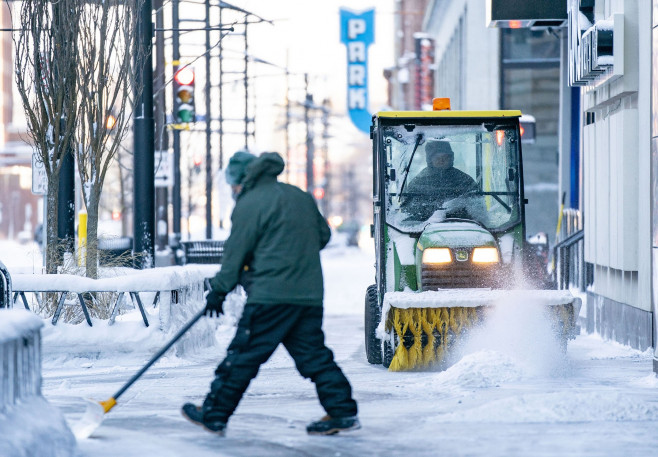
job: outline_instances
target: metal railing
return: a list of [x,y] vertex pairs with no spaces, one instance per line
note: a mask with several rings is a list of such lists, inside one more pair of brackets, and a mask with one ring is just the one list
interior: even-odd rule
[[553,249],[553,256],[555,264],[554,272],[554,281],[558,289],[564,289],[577,288],[582,291],[585,291],[587,287],[593,283],[593,265],[584,261],[584,230],[581,229],[570,235],[565,239],[556,244]]
[[[27,398],[41,395],[41,357],[40,328],[23,329],[20,335],[14,338],[0,339],[0,413],[20,401]],[[1,313],[12,313],[16,311],[4,310]]]
[[562,219],[560,233],[559,231],[557,240],[564,240],[568,237],[577,232],[583,229],[582,214],[580,210],[572,208],[564,208],[562,211]]
[[161,268],[158,281],[153,281],[152,272],[146,271],[134,271],[130,275],[107,278],[93,279],[65,274],[15,274],[11,281],[11,290],[5,297],[9,308],[15,307],[17,300],[22,301],[24,309],[29,310],[28,297],[36,300],[38,313],[43,313],[44,296],[48,293],[56,305],[51,323],[55,325],[64,311],[70,307],[78,307],[82,314],[77,314],[77,309],[70,310],[73,314],[85,319],[89,326],[93,326],[92,318],[107,318],[105,312],[93,314],[89,305],[95,302],[95,294],[104,292],[103,310],[111,311],[108,324],[112,325],[121,309],[125,307],[139,309],[144,325],[148,328],[150,318],[146,310],[148,303],[142,301],[146,298],[151,301],[151,308],[158,308],[158,316],[161,330],[168,329],[172,316],[193,303],[203,303],[204,281],[215,273],[206,267],[171,267]]

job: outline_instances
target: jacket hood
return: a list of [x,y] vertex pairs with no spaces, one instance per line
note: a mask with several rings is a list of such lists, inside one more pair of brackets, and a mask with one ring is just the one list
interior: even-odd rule
[[225,171],[226,182],[232,186],[239,185],[244,180],[246,173],[246,169],[249,163],[256,159],[256,156],[245,151],[237,151],[230,159]]
[[262,179],[269,178],[275,180],[278,175],[281,174],[285,166],[282,158],[277,152],[265,152],[249,163],[246,170],[246,174],[243,183],[244,190],[252,188]]

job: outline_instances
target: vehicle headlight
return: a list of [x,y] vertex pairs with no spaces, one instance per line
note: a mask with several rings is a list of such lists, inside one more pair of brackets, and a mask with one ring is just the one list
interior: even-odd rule
[[423,251],[422,262],[427,263],[435,264],[450,263],[452,260],[450,249],[446,248],[428,248]]
[[473,263],[495,263],[499,262],[499,257],[497,248],[493,247],[481,247],[473,249],[472,259]]

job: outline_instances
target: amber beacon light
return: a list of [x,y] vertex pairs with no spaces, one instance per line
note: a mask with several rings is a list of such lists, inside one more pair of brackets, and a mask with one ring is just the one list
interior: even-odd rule
[[451,109],[450,104],[450,98],[434,98],[433,101],[433,110],[436,111],[449,110]]

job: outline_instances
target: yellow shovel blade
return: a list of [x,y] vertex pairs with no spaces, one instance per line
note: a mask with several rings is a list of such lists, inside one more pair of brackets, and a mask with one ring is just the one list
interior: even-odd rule
[[85,399],[87,404],[85,412],[80,420],[71,427],[74,435],[78,440],[87,438],[99,427],[103,420],[105,413],[109,411],[117,402],[112,398],[104,402],[98,402],[91,399]]

